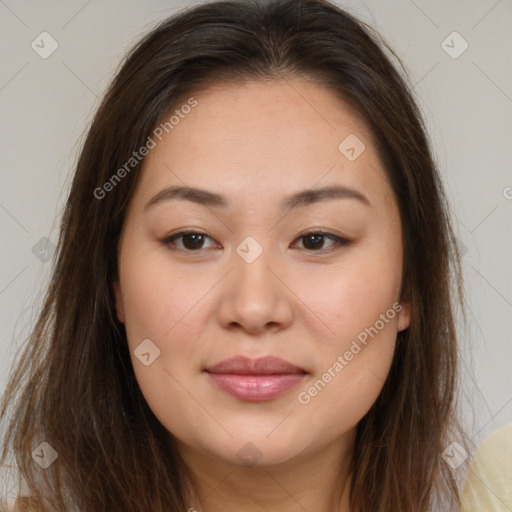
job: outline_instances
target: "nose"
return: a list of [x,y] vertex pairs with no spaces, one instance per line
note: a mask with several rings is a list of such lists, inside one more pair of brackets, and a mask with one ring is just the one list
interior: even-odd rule
[[223,286],[220,306],[218,311],[219,321],[223,327],[233,330],[239,329],[253,335],[263,334],[267,331],[277,332],[287,327],[292,323],[294,315],[293,300],[293,294],[286,284],[286,276],[280,271],[275,261],[270,258],[270,251],[264,251],[254,262],[248,263],[237,254],[233,254],[234,262],[234,269],[228,274]]

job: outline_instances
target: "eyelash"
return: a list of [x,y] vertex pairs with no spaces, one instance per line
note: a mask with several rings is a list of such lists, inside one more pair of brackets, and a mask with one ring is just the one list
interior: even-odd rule
[[[313,253],[326,253],[335,251],[352,244],[352,241],[338,236],[328,232],[314,230],[304,233],[296,239],[299,240],[312,235],[319,235],[328,238],[335,242],[334,245],[329,248],[316,250],[308,249],[303,249]],[[165,238],[161,240],[161,243],[169,249],[176,251],[182,251],[190,253],[199,253],[204,249],[191,250],[184,248],[179,248],[174,245],[174,241],[186,235],[196,234],[204,236],[211,239],[207,234],[197,231],[182,231],[171,236]]]

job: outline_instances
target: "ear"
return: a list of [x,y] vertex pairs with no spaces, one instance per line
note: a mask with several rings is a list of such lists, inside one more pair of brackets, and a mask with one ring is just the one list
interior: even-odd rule
[[411,318],[411,305],[409,301],[400,302],[402,307],[398,314],[398,331],[402,331],[406,329],[410,326]]
[[120,322],[123,323],[125,322],[124,309],[124,308],[120,286],[119,282],[115,281],[113,284],[115,296],[115,301],[117,316]]

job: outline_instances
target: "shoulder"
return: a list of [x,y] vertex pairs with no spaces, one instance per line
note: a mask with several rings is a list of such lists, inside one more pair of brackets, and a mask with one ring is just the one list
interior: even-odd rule
[[500,446],[502,449],[504,446],[502,443],[508,443],[506,446],[511,447],[510,442],[512,439],[512,423],[505,425],[491,433],[490,435],[485,438],[480,447],[496,447]]
[[512,510],[512,423],[498,429],[485,438],[478,448],[471,462],[463,494],[463,512],[470,512],[484,510],[492,510],[498,512]]

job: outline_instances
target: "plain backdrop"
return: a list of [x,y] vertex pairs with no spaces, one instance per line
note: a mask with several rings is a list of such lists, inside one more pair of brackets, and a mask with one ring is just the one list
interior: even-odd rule
[[[337,2],[376,28],[402,59],[424,113],[452,209],[457,236],[462,252],[468,302],[468,329],[461,330],[463,393],[463,406],[474,442],[512,420],[512,257],[512,136],[512,0],[413,0]],[[192,2],[184,1],[59,0],[50,2],[0,0],[0,93],[1,147],[0,224],[2,235],[2,255],[0,271],[0,393],[4,389],[16,350],[22,345],[33,323],[51,268],[51,246],[57,242],[59,220],[83,134],[109,82],[122,59],[135,42],[161,20]],[[47,52],[56,44],[58,48],[46,58],[40,57],[43,36]],[[95,235],[83,226],[83,238]]]

